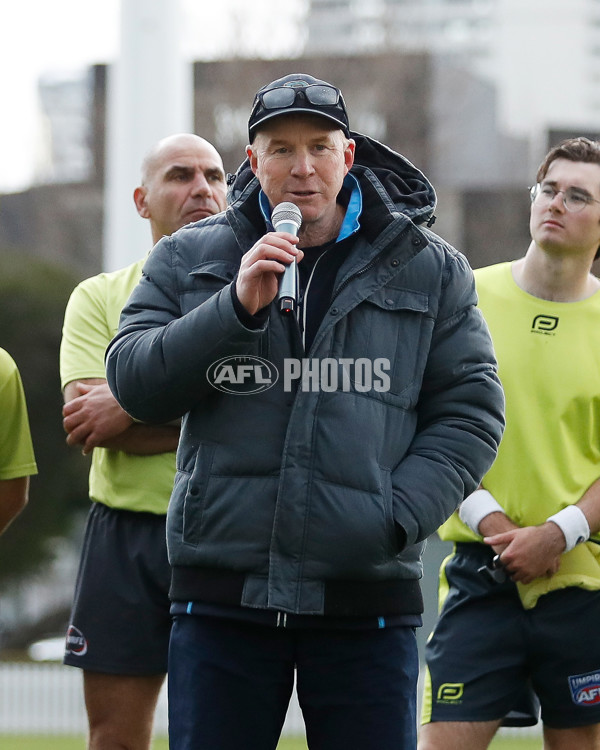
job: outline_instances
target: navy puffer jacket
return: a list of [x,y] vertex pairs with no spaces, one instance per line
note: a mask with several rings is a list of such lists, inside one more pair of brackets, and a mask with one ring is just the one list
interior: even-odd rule
[[[426,178],[403,157],[371,139],[353,133],[358,145],[353,173],[361,185],[364,205],[360,227],[335,278],[332,298],[306,357],[325,363],[326,384],[290,382],[290,362],[297,362],[299,349],[289,318],[273,310],[257,329],[244,326],[235,311],[231,290],[242,256],[266,231],[258,206],[258,184],[245,163],[236,175],[227,211],[162,238],[145,263],[143,278],[125,307],[118,334],[107,352],[107,378],[120,404],[136,419],[157,424],[183,416],[177,474],[168,514],[168,548],[173,571],[172,598],[231,604],[302,614],[349,615],[416,613],[422,608],[419,586],[422,544],[476,487],[495,457],[503,427],[503,397],[488,329],[477,307],[472,273],[465,258],[424,226],[434,213],[435,193]],[[257,381],[244,394],[215,389],[215,362],[235,357]],[[268,361],[275,383],[266,388],[264,372],[252,365]],[[364,375],[372,362],[378,369]]]

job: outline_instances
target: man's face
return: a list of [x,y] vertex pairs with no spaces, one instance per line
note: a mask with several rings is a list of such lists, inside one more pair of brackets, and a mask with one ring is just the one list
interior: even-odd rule
[[222,161],[217,151],[207,142],[195,136],[181,135],[170,140],[154,157],[150,163],[144,185],[136,190],[135,199],[140,215],[150,219],[155,242],[163,235],[169,235],[186,224],[214,215],[226,208],[226,184]]
[[335,221],[336,200],[345,176],[353,164],[354,152],[354,142],[345,138],[341,130],[330,127],[323,117],[309,115],[285,115],[274,119],[258,132],[252,145],[247,149],[252,169],[256,175],[272,207],[284,201],[292,202],[300,208],[304,226],[313,225],[325,229]]
[[559,157],[551,163],[541,185],[559,192],[551,200],[542,194],[533,203],[531,207],[530,226],[531,236],[538,246],[550,253],[564,255],[589,255],[593,258],[600,243],[600,203],[590,202],[579,212],[570,212],[566,210],[563,200],[563,191],[571,188],[600,202],[600,165],[586,162],[575,162]]

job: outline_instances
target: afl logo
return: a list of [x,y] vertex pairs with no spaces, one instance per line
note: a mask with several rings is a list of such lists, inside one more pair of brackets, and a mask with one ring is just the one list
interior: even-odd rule
[[573,702],[579,706],[592,706],[600,704],[600,671],[596,671],[585,674],[569,676],[569,685]]
[[531,330],[537,333],[548,334],[556,329],[559,322],[559,318],[554,316],[538,315],[534,317]]
[[262,358],[253,356],[231,356],[219,360],[210,365],[207,372],[207,380],[214,388],[224,393],[240,395],[256,394],[267,390],[277,383],[279,376],[277,368],[271,363]]
[[600,685],[596,684],[597,685],[589,685],[578,692],[575,696],[575,703],[582,705],[592,705],[600,703]]
[[77,656],[84,656],[87,652],[88,648],[88,644],[86,639],[81,632],[75,627],[71,625],[68,629],[66,639],[66,651]]

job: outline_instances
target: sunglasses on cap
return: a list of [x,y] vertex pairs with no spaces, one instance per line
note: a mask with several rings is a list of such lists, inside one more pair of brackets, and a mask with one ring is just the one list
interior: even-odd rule
[[340,99],[340,91],[333,86],[321,84],[309,84],[301,87],[296,86],[292,87],[288,86],[277,87],[257,94],[258,100],[266,110],[276,109],[288,107],[294,104],[299,93],[303,95],[309,103],[315,106],[334,106],[338,104]]

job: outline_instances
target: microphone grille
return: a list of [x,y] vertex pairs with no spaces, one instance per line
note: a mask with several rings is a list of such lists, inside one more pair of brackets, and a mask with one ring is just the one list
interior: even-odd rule
[[294,204],[290,202],[282,202],[275,207],[272,212],[271,220],[274,227],[281,222],[290,222],[296,224],[298,229],[300,228],[302,221],[302,215],[300,209]]

